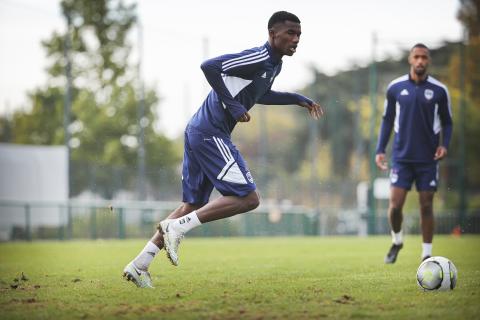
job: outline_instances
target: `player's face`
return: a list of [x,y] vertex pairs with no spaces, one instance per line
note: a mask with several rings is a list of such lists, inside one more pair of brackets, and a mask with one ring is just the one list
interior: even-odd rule
[[430,58],[428,50],[424,48],[414,48],[410,53],[409,58],[409,62],[413,71],[414,71],[416,75],[421,76],[423,76],[427,71],[430,62]]
[[292,56],[296,51],[300,39],[301,31],[301,27],[299,23],[288,21],[283,22],[275,24],[270,31],[271,44],[273,49],[278,53],[283,56],[284,55]]

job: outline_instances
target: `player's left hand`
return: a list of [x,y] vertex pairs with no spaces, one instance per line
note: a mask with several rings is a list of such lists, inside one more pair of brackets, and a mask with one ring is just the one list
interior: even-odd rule
[[434,160],[440,160],[444,158],[447,154],[448,153],[446,148],[443,146],[439,146],[436,150],[434,157]]
[[308,109],[310,116],[316,120],[320,119],[325,113],[323,107],[313,101],[312,104],[308,104],[307,102],[303,102],[303,101],[299,103],[299,105]]

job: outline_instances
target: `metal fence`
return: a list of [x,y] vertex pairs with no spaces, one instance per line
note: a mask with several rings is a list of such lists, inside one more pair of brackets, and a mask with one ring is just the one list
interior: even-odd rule
[[[178,204],[177,202],[131,202],[117,203],[110,209],[111,202],[30,202],[0,201],[0,239],[4,241],[15,240],[60,239],[105,239],[148,238],[154,232],[156,223],[165,218]],[[300,206],[285,206],[268,204],[259,207],[255,211],[206,224],[191,231],[188,236],[220,237],[239,236],[284,236],[367,235],[367,223],[365,215],[354,209],[322,208],[316,211]],[[447,234],[453,232],[458,225],[458,216],[453,212],[436,212],[436,233]],[[462,233],[480,233],[480,211],[468,214]],[[404,232],[417,235],[420,231],[420,221],[417,213],[411,214],[405,213]],[[377,215],[375,234],[389,234],[388,220],[385,213]]]

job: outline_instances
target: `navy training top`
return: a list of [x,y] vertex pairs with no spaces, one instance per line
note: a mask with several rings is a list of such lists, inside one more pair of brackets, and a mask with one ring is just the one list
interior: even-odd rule
[[447,87],[439,81],[429,76],[422,82],[416,83],[412,80],[409,73],[392,81],[387,88],[383,117],[376,153],[384,153],[393,127],[395,133],[392,151],[392,160],[402,162],[419,162],[423,163],[434,162],[434,155],[437,148],[440,144],[440,133],[443,133],[442,145],[447,149],[452,135],[452,120],[450,99]]
[[221,135],[229,137],[239,118],[249,110],[257,103],[268,105],[280,105],[297,104],[302,101],[312,104],[311,100],[299,94],[284,92],[279,92],[271,90],[274,79],[280,73],[282,66],[282,61],[273,51],[268,41],[262,46],[246,50],[236,54],[228,54],[207,60],[201,64],[201,68],[212,89],[198,110],[192,117],[188,125],[208,133]]

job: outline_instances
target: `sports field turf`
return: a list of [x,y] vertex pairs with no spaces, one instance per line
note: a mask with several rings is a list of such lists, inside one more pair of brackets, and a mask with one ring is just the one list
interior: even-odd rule
[[[145,240],[11,243],[0,244],[0,319],[248,319],[371,318],[408,319],[480,319],[480,236],[436,236],[434,244],[434,254],[449,257],[457,266],[459,274],[457,288],[451,292],[424,292],[418,289],[415,278],[420,252],[420,236],[408,236],[396,265],[385,265],[382,261],[391,241],[387,237],[269,238],[186,238],[180,248],[180,267],[170,266],[163,250],[150,267],[156,289],[138,289],[132,283],[121,280],[123,266],[145,245]],[[21,278],[22,271],[28,280],[15,282],[14,278]]]

